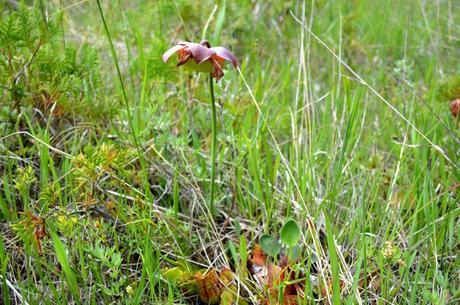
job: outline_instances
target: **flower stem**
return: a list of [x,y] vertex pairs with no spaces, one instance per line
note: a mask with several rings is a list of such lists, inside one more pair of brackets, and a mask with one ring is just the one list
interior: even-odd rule
[[215,196],[215,185],[216,167],[216,163],[217,137],[217,123],[216,112],[214,92],[213,82],[213,78],[210,74],[209,78],[209,82],[211,98],[212,123],[212,127],[211,160],[211,176],[210,187],[211,193],[210,202],[210,206],[209,206],[211,214],[214,215],[215,213],[215,208],[214,204]]

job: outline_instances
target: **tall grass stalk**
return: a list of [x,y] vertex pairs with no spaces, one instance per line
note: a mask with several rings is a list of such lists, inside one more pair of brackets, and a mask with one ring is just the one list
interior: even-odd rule
[[111,53],[116,69],[118,78],[122,92],[124,104],[126,111],[127,118],[130,130],[132,134],[133,140],[138,156],[141,166],[143,175],[144,185],[145,190],[149,196],[150,193],[148,185],[148,181],[147,172],[145,166],[145,162],[141,148],[138,141],[136,130],[133,123],[129,102],[124,84],[123,78],[121,72],[118,58],[111,36],[109,29],[107,25],[101,5],[99,0],[97,0],[98,9],[104,26],[104,29]]

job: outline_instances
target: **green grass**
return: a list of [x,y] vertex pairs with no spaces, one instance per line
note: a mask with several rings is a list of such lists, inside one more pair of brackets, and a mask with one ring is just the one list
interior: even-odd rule
[[[297,304],[456,304],[460,301],[459,218],[460,145],[459,120],[450,114],[449,101],[460,97],[460,7],[456,1],[245,1],[44,1],[0,2],[0,304],[199,304],[198,290],[190,289],[189,276],[200,270],[230,268],[235,272],[238,289],[233,292],[252,305],[268,297],[246,266],[261,235],[280,239],[281,228],[288,219],[294,219],[301,228],[301,240],[295,250],[299,257],[292,268],[306,295]],[[211,197],[211,107],[207,75],[188,72],[163,63],[160,56],[179,39],[199,42],[203,38],[233,50],[241,64],[238,70],[229,69],[214,87],[217,114],[216,195]],[[46,234],[36,241],[40,220],[45,222]],[[270,261],[279,262],[282,257],[270,257]],[[295,247],[282,250],[291,255]]]

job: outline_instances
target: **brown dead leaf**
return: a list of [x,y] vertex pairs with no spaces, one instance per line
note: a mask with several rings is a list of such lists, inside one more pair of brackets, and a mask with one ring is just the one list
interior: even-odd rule
[[33,230],[33,239],[37,248],[39,255],[43,254],[41,241],[46,237],[48,236],[48,234],[46,230],[46,224],[45,219],[42,218],[30,212],[26,213],[22,212],[18,212],[21,214],[26,215],[26,218],[24,220],[20,221],[20,224],[24,226],[27,230]]

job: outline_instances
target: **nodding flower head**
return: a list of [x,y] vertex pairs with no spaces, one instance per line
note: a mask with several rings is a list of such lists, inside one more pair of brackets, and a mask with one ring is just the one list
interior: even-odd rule
[[210,73],[212,77],[216,78],[217,82],[224,74],[223,69],[225,62],[229,60],[236,69],[238,62],[234,54],[224,47],[211,47],[207,40],[203,40],[199,44],[190,42],[181,41],[167,51],[163,55],[163,61],[166,63],[173,54],[178,54],[178,61],[177,66],[184,66],[184,67],[194,71]]

